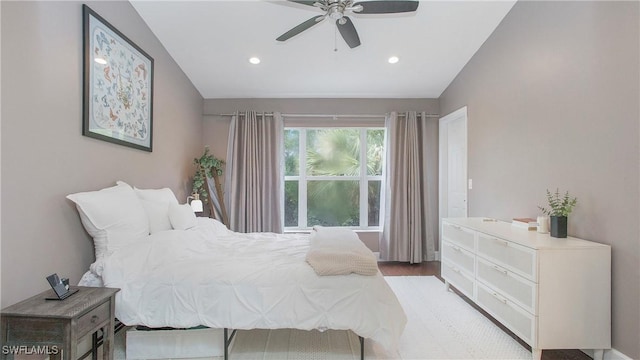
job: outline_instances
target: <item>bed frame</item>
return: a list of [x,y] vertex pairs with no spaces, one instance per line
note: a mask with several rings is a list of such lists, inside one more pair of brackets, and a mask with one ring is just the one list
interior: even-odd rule
[[[229,360],[229,352],[231,343],[237,332],[237,328],[232,330],[225,328],[223,330],[224,342],[223,340],[224,352],[224,360]],[[102,344],[103,340],[102,335],[99,336],[97,331],[92,337],[92,342],[93,348],[96,348]],[[362,336],[358,336],[360,344],[360,359],[364,360],[364,340],[365,340]],[[116,319],[116,323],[114,333],[118,333],[126,326]],[[81,356],[78,360],[81,360],[93,354],[91,350]],[[91,360],[97,360],[94,354]]]
[[[235,336],[237,331],[237,329],[232,330],[230,336],[229,334],[229,330],[231,329],[225,328],[224,329],[224,360],[228,360],[229,358],[229,349],[231,342]],[[360,360],[364,360],[364,338],[361,336],[357,336],[359,337],[360,347]]]

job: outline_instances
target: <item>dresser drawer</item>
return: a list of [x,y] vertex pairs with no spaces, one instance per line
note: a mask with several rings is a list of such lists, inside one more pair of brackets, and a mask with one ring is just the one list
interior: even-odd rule
[[110,319],[110,303],[108,300],[107,302],[99,306],[86,314],[85,314],[78,319],[76,335],[78,339],[82,337],[94,329]]
[[475,274],[475,258],[474,254],[464,249],[459,246],[449,242],[443,240],[442,245],[442,259],[465,270],[471,274]]
[[510,270],[532,281],[537,282],[536,259],[536,251],[534,250],[506,240],[490,236],[483,233],[478,233],[478,247],[477,254]]
[[465,248],[470,251],[475,251],[475,232],[460,226],[444,222],[443,221],[442,230],[442,238],[452,243]]
[[535,348],[535,333],[534,329],[535,325],[536,317],[527,312],[514,303],[498,294],[498,293],[485,286],[481,283],[477,283],[477,304],[503,324],[528,344]]
[[477,268],[477,272],[476,279],[499,291],[503,295],[509,299],[517,303],[530,313],[536,314],[537,284],[529,280],[525,279],[502,267],[478,257]]
[[445,260],[443,260],[441,269],[442,277],[457,289],[469,298],[474,300],[474,282],[473,275],[469,275],[462,271],[461,269]]

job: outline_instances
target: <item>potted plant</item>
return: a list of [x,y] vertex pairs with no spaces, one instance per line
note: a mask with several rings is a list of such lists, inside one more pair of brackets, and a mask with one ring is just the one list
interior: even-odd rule
[[546,191],[549,208],[546,207],[538,206],[542,213],[550,217],[550,231],[552,237],[561,238],[567,238],[567,218],[577,203],[577,197],[570,197],[568,190],[564,195],[561,195],[558,188],[555,193],[551,193],[548,189]]
[[222,187],[219,178],[223,175],[224,161],[217,158],[211,154],[209,148],[206,146],[204,152],[201,157],[194,159],[194,164],[197,168],[193,178],[193,193],[199,195],[199,198],[203,200],[204,203],[208,203],[211,216],[215,216],[214,211],[214,206],[211,200],[211,196],[207,182],[207,178],[213,178],[217,197],[220,204],[221,218],[220,220],[225,224],[227,224],[227,216],[223,201]]

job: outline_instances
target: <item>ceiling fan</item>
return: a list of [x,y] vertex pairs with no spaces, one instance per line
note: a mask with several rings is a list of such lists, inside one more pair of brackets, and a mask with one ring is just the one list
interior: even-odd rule
[[355,2],[352,0],[314,0],[308,1],[288,0],[288,1],[309,6],[315,7],[325,12],[323,15],[316,16],[300,24],[278,37],[276,41],[285,41],[298,34],[325,20],[327,17],[336,21],[336,25],[341,35],[350,48],[355,48],[361,44],[358,34],[350,18],[344,13],[363,14],[383,14],[413,12],[418,8],[419,1],[389,0],[359,1]]

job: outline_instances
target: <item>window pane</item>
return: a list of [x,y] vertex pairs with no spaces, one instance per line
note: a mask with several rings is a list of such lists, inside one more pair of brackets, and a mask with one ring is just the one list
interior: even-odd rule
[[379,226],[380,204],[380,198],[381,180],[372,180],[368,182],[368,226]]
[[313,176],[358,176],[360,173],[360,131],[357,129],[342,129],[323,129],[307,130],[307,174]]
[[384,136],[385,132],[384,129],[371,129],[367,131],[367,175],[382,175],[382,161],[384,153]]
[[358,226],[360,217],[359,210],[359,181],[308,181],[307,190],[307,224],[310,228],[315,225],[332,226]]
[[299,141],[300,131],[293,129],[286,129],[284,133],[284,146],[285,168],[285,176],[294,176],[299,175]]
[[284,205],[285,209],[284,213],[285,221],[284,223],[285,227],[297,227],[298,225],[298,181],[285,181],[285,198]]

